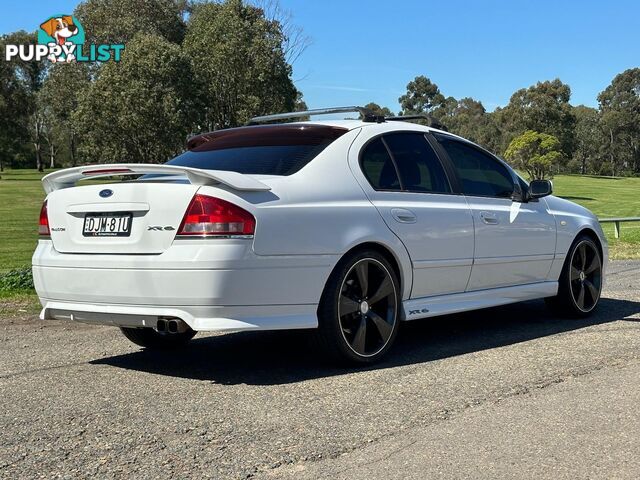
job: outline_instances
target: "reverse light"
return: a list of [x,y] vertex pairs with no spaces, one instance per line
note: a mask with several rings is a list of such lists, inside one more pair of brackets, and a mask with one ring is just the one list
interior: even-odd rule
[[45,236],[49,236],[50,234],[47,205],[47,200],[45,200],[41,208],[39,220],[39,226],[38,231],[39,235]]
[[255,230],[255,219],[252,214],[238,206],[218,198],[197,194],[192,200],[186,212],[178,231],[178,235],[191,236],[241,235],[253,235]]

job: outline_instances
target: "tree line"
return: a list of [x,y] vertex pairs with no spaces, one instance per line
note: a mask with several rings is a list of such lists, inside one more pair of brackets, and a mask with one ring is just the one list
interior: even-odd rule
[[[248,3],[241,0],[208,1],[170,0],[85,0],[72,12],[85,28],[87,44],[125,43],[121,62],[52,64],[48,62],[16,61],[0,63],[0,166],[40,168],[102,162],[163,162],[183,150],[189,134],[242,125],[252,116],[302,109],[306,106],[292,79],[292,64],[308,44],[306,38],[274,0]],[[489,113],[480,101],[467,97],[458,99],[445,95],[427,76],[419,76],[408,83],[406,93],[399,98],[400,114],[427,113],[453,133],[461,135],[510,160],[533,177],[544,177],[560,172],[617,176],[640,174],[640,67],[621,72],[598,96],[598,108],[570,105],[571,88],[558,79],[541,82],[515,92],[507,105]],[[36,44],[36,33],[20,31],[1,36],[0,44]],[[371,103],[367,106],[378,114],[392,115],[391,109]]]
[[[449,131],[476,142],[493,152],[511,161],[528,173],[531,178],[544,178],[558,172],[620,176],[640,174],[640,68],[631,68],[615,76],[610,84],[597,96],[598,108],[570,105],[571,89],[559,79],[541,82],[513,93],[507,105],[489,113],[480,101],[467,97],[458,100],[450,96],[446,98],[437,85],[425,76],[418,76],[407,84],[407,92],[398,99],[402,110],[398,114],[429,114]],[[392,114],[388,108],[372,103],[368,107],[380,114]]]
[[[226,0],[222,2],[190,2],[186,0],[86,0],[78,5],[73,14],[84,27],[87,44],[125,43],[121,62],[56,64],[34,61],[0,62],[0,166],[43,168],[101,162],[164,162],[184,149],[186,138],[193,133],[241,125],[252,116],[302,108],[301,97],[292,80],[292,62],[307,45],[304,35],[274,1],[248,4],[240,0]],[[34,44],[38,34],[21,31],[2,36],[1,44]]]

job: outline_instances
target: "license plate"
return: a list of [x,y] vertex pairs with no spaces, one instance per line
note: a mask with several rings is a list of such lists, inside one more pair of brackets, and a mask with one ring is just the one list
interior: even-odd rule
[[84,219],[83,232],[83,236],[88,237],[126,237],[130,236],[132,219],[132,213],[87,213]]

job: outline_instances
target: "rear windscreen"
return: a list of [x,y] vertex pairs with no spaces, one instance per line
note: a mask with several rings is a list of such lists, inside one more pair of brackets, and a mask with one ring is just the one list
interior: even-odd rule
[[257,174],[286,176],[295,173],[305,166],[332,142],[347,131],[346,129],[319,125],[268,125],[225,130],[204,135],[191,142],[195,146],[168,162],[166,164],[212,170],[233,171],[245,174]]

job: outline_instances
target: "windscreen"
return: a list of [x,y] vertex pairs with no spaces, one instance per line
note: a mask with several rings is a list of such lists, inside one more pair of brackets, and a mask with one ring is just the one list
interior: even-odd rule
[[246,127],[215,132],[197,137],[189,142],[191,148],[166,164],[213,170],[233,171],[245,174],[257,174],[286,176],[295,173],[306,165],[338,137],[346,133],[347,129],[320,125],[265,125],[267,126]]

